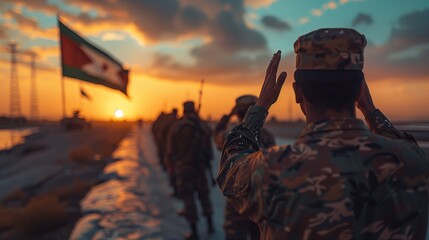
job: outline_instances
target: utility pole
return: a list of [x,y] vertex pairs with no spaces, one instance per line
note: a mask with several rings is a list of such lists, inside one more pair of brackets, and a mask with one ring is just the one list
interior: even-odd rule
[[38,105],[37,96],[36,77],[36,55],[34,52],[30,52],[31,62],[30,61],[31,73],[31,80],[30,99],[30,119],[35,120],[37,120],[39,116],[38,115]]
[[17,70],[17,61],[16,57],[17,51],[17,45],[16,43],[12,43],[8,46],[10,47],[11,59],[11,63],[10,84],[10,117],[21,117],[21,106],[20,99],[19,84]]

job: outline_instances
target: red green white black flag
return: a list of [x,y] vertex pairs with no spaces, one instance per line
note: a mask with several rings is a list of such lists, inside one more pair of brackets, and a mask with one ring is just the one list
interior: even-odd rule
[[127,95],[127,88],[129,71],[123,68],[121,63],[113,57],[104,51],[101,50],[93,44],[90,43],[66,26],[58,19],[60,34],[62,71],[62,75],[68,77],[73,78],[92,83],[101,85],[118,90]]

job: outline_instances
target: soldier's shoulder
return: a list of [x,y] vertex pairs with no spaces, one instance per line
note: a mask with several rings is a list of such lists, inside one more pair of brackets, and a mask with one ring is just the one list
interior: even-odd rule
[[426,154],[416,143],[406,139],[395,139],[386,137],[379,135],[372,134],[368,140],[370,143],[370,145],[385,150],[383,151],[391,155],[401,159],[418,159],[422,160],[427,163],[429,163]]
[[331,168],[329,161],[324,161],[329,159],[330,156],[325,156],[321,153],[314,147],[307,144],[301,143],[293,143],[295,144],[276,146],[270,147],[266,149],[262,149],[262,153],[267,164],[268,168],[281,175],[285,174],[293,178],[297,174],[310,174],[313,172],[317,172],[322,168]]

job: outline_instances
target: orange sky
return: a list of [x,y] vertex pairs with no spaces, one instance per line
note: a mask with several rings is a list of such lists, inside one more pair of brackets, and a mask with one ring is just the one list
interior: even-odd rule
[[[79,82],[65,77],[67,111],[70,115],[73,109],[82,109],[83,116],[90,119],[110,120],[114,118],[114,110],[123,109],[126,119],[133,120],[139,118],[150,120],[155,118],[161,109],[170,111],[172,107],[178,107],[181,112],[181,103],[189,99],[197,101],[199,88],[199,83],[182,81],[181,82],[158,79],[148,76],[131,73],[131,81],[129,87],[131,99],[129,101],[122,93],[103,87],[83,82],[84,89],[94,98],[92,102],[82,99],[79,92]],[[429,83],[421,82],[403,82],[393,79],[382,81],[370,81],[369,85],[376,105],[394,120],[429,120],[427,104],[429,102]],[[222,85],[211,84],[207,77],[204,90],[203,105],[201,113],[204,118],[210,116],[214,119],[218,119],[224,114],[229,112],[233,106],[235,98],[242,94],[258,94],[260,86],[255,84],[226,86]],[[58,119],[62,112],[61,104],[60,77],[58,72],[38,71],[37,76],[37,88],[40,117],[46,119]],[[303,117],[298,105],[293,102],[293,95],[291,85],[293,73],[288,78],[277,103],[271,108],[271,116],[275,115],[281,119],[289,119],[289,107],[293,106],[292,119],[295,120]],[[20,65],[18,69],[19,73],[22,114],[29,115],[30,72],[26,66]],[[3,84],[0,85],[0,115],[7,115],[9,110],[9,69],[3,66],[0,70],[4,73],[2,79]]]

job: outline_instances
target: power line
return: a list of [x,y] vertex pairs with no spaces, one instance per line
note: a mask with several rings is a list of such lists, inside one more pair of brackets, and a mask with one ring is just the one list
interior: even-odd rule
[[17,49],[17,45],[16,43],[12,43],[8,46],[10,47],[11,61],[10,83],[10,116],[13,117],[21,117],[21,107],[20,96],[19,85],[17,69],[17,61],[16,57]]
[[31,79],[30,98],[30,119],[35,120],[37,120],[39,116],[38,115],[38,105],[37,96],[36,77],[36,54],[32,52],[28,53],[31,57],[31,64],[30,62],[31,70]]

